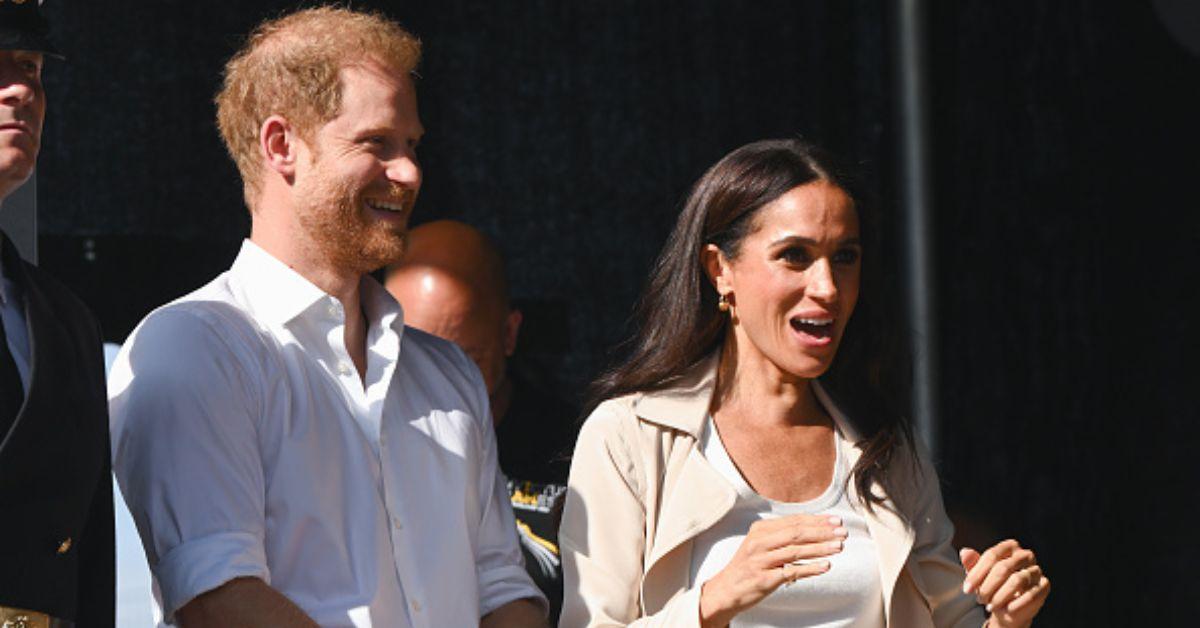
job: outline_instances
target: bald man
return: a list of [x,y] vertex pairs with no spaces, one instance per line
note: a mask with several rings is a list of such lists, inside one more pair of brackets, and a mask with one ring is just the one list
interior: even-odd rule
[[510,304],[503,259],[496,247],[479,231],[461,222],[444,220],[425,224],[410,230],[408,246],[402,263],[389,269],[386,287],[402,304],[405,324],[457,343],[479,367],[489,394],[497,436],[501,470],[508,476],[511,500],[518,523],[527,570],[551,602],[551,620],[556,620],[561,594],[561,570],[558,559],[555,504],[563,493],[568,468],[565,455],[573,443],[576,411],[552,394],[552,387],[538,385],[522,372],[509,368],[508,359],[514,353],[523,315]]
[[496,249],[480,232],[465,224],[449,220],[432,222],[412,230],[403,264],[393,268],[387,279],[387,289],[403,304],[405,324],[457,343],[478,366],[488,389],[494,421],[498,425],[508,409],[512,395],[512,383],[507,377],[506,360],[514,351],[522,318],[521,312],[510,307],[502,257]]

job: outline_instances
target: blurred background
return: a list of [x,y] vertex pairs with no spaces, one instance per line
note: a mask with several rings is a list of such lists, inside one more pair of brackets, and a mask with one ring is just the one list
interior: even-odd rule
[[[420,150],[426,178],[414,221],[456,217],[493,236],[506,256],[514,296],[527,315],[519,352],[551,369],[572,396],[606,363],[615,344],[627,335],[630,310],[691,183],[725,152],[757,138],[803,135],[859,162],[884,220],[885,246],[866,255],[889,278],[894,316],[931,346],[928,404],[938,412],[931,434],[948,504],[969,539],[982,545],[1010,535],[1036,550],[1055,587],[1039,626],[1190,626],[1200,594],[1200,554],[1191,530],[1200,477],[1196,293],[1200,286],[1200,8],[1187,0],[1110,3],[964,0],[926,3],[914,30],[903,28],[901,3],[882,0],[648,3],[634,1],[408,2],[353,2],[386,12],[424,39],[425,53],[418,90],[427,135]],[[37,182],[40,264],[81,294],[101,319],[108,340],[119,343],[150,309],[194,289],[228,267],[249,227],[236,170],[219,143],[212,102],[223,63],[257,22],[298,6],[296,2],[56,1],[45,6],[68,62],[48,64],[45,78],[50,104]],[[910,246],[914,141],[922,149],[928,231],[919,251]],[[913,295],[913,260],[927,260],[928,290]],[[906,304],[923,295],[931,314],[914,321]],[[904,90],[923,87],[915,119]]]

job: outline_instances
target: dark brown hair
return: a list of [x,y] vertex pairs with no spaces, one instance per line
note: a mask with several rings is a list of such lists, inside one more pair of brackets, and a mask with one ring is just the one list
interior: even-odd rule
[[[721,346],[727,332],[728,316],[718,311],[716,291],[710,286],[701,263],[701,252],[706,244],[715,244],[730,259],[736,258],[743,239],[753,231],[758,210],[798,186],[824,180],[844,190],[854,201],[861,222],[860,237],[868,255],[871,251],[872,221],[863,207],[856,180],[845,167],[817,146],[800,139],[760,140],[736,149],[710,168],[696,183],[658,260],[635,310],[636,333],[622,345],[624,357],[594,382],[589,390],[588,413],[605,399],[635,392],[665,389]],[[860,433],[862,454],[852,473],[859,494],[868,508],[881,503],[883,498],[869,489],[875,480],[884,484],[895,453],[902,447],[912,448],[912,429],[904,411],[907,385],[898,334],[889,333],[871,297],[878,285],[864,263],[863,285],[858,307],[846,330],[837,358],[821,381]]]

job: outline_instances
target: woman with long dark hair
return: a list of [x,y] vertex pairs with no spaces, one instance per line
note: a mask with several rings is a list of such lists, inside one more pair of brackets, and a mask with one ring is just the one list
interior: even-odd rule
[[845,334],[859,300],[865,229],[848,179],[822,151],[800,140],[767,140],[746,145],[717,162],[696,184],[660,257],[638,307],[639,329],[624,360],[594,383],[591,410],[577,441],[559,540],[564,561],[564,606],[560,626],[947,626],[1028,626],[1048,595],[1050,585],[1031,552],[1010,539],[980,553],[966,548],[956,557],[934,470],[918,451],[909,425],[889,391],[888,338],[860,314]]

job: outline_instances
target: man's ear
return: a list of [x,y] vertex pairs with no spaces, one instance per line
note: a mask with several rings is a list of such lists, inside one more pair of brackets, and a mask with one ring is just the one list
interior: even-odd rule
[[260,155],[263,159],[266,168],[277,173],[290,181],[295,173],[298,152],[301,142],[297,136],[290,122],[284,117],[277,115],[273,115],[264,120],[260,128],[259,139]]
[[506,357],[511,357],[515,350],[519,333],[519,329],[523,319],[523,313],[518,309],[512,308],[505,318],[503,333],[504,351]]
[[720,248],[713,244],[706,244],[700,253],[700,260],[707,276],[718,294],[729,295],[734,289],[728,262]]

